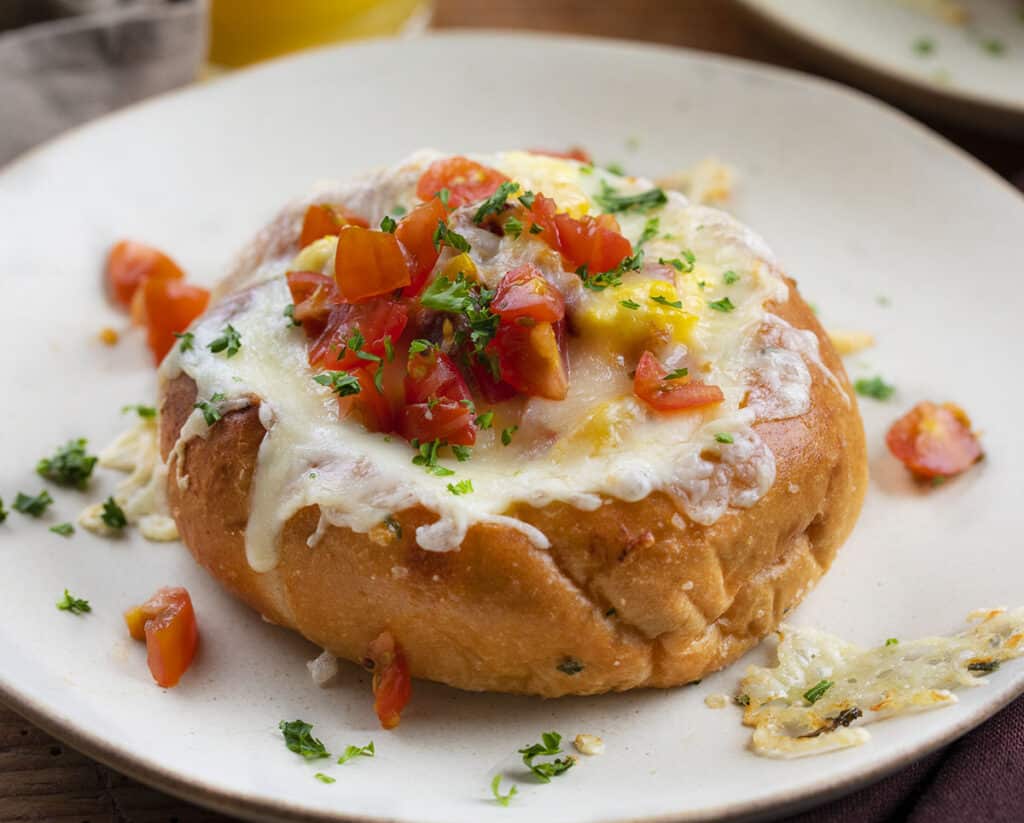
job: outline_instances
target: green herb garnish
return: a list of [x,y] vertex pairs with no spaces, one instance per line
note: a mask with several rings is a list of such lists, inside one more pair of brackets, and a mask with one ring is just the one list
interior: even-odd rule
[[216,353],[225,352],[228,358],[232,357],[237,354],[241,347],[241,336],[230,323],[223,330],[220,337],[213,340],[207,347],[212,353]]
[[531,209],[535,201],[536,196],[534,192],[528,190],[518,197],[519,202],[527,209]]
[[913,45],[913,49],[915,53],[921,56],[931,55],[935,50],[935,42],[931,38],[921,37],[914,41]]
[[396,539],[401,539],[403,535],[402,525],[394,516],[390,515],[383,520],[384,524]]
[[688,368],[684,367],[673,370],[662,378],[662,381],[670,381],[679,379],[688,376]]
[[656,217],[651,217],[645,223],[644,228],[634,247],[637,251],[647,242],[655,238],[660,230],[660,218]]
[[974,661],[967,664],[966,669],[971,672],[982,674],[991,673],[999,669],[1000,665],[999,661],[992,660],[990,661]]
[[637,310],[640,308],[640,304],[630,299],[624,300],[618,302],[623,307],[630,310]]
[[64,537],[69,537],[73,535],[75,531],[73,524],[69,522],[64,522],[50,527],[49,531]]
[[101,519],[106,526],[112,529],[120,530],[126,527],[128,523],[125,513],[112,496],[109,496],[102,506]]
[[707,304],[711,309],[725,313],[732,312],[736,307],[728,296],[726,296],[719,300],[715,301],[709,301]]
[[224,393],[218,392],[211,396],[208,401],[199,401],[194,404],[194,409],[199,409],[202,413],[207,426],[212,426],[222,418],[219,408],[216,404],[225,398]]
[[529,230],[529,233],[534,235],[539,234],[543,232],[543,227],[536,223],[532,223]]
[[682,310],[682,304],[681,300],[672,301],[661,295],[653,295],[649,298],[656,303],[671,308]]
[[290,303],[284,308],[283,315],[289,322],[287,327],[298,327],[302,325],[302,322],[295,319],[294,315],[295,307],[294,303]]
[[437,476],[452,476],[455,472],[437,463],[438,452],[443,443],[440,439],[436,439],[426,443],[418,444],[416,447],[418,452],[412,459],[412,463],[423,467],[427,472]]
[[730,285],[734,284],[739,281],[740,277],[736,272],[732,270],[727,270],[723,275],[723,280],[726,285]]
[[892,397],[895,391],[895,387],[885,382],[880,376],[870,378],[862,378],[855,381],[854,386],[855,390],[859,395],[873,398],[877,400],[884,401]]
[[508,807],[512,798],[518,793],[515,785],[511,786],[507,794],[501,794],[500,789],[501,775],[499,774],[494,776],[491,782],[491,790],[496,802],[503,807]]
[[389,214],[382,219],[380,226],[380,230],[387,233],[394,233],[397,227],[397,223]]
[[314,776],[319,782],[326,784],[332,784],[336,782],[336,779],[332,777],[321,772],[317,772]]
[[476,417],[475,422],[478,427],[483,430],[491,428],[493,424],[494,412],[492,411],[488,411],[481,414]]
[[179,344],[179,351],[183,353],[192,350],[194,347],[194,333],[187,331],[183,333],[179,333],[175,332],[175,337],[181,341]]
[[[453,454],[459,462],[466,462],[470,460],[472,455],[472,447],[454,444],[451,447]],[[471,484],[470,482],[470,491],[472,491]]]
[[467,478],[456,483],[447,483],[447,489],[452,495],[459,496],[471,493],[474,491],[472,480]]
[[346,747],[343,753],[337,762],[340,765],[345,763],[357,757],[375,757],[375,750],[373,741],[370,741],[369,743],[361,747],[350,745]]
[[661,188],[654,188],[640,193],[627,195],[621,194],[606,182],[602,180],[600,193],[594,197],[595,202],[606,212],[614,213],[632,210],[639,210],[646,211],[664,205],[667,201],[667,196]]
[[282,721],[278,724],[284,738],[287,748],[291,751],[309,760],[329,757],[330,755],[321,741],[311,735],[313,725],[298,719],[290,722]]
[[463,236],[449,229],[444,220],[439,220],[437,227],[434,232],[433,237],[433,244],[435,249],[439,250],[441,245],[444,244],[460,252],[467,253],[471,250],[471,246]]
[[542,783],[549,783],[551,778],[562,774],[575,765],[575,759],[571,756],[542,763],[533,763],[538,756],[553,756],[561,754],[561,735],[556,732],[546,732],[541,735],[541,742],[533,744],[518,750],[522,757],[523,762]]
[[356,377],[345,371],[328,371],[314,376],[313,380],[317,383],[327,387],[341,398],[361,393],[361,385]]
[[156,417],[157,411],[155,407],[138,404],[124,405],[121,410],[124,413],[135,412],[141,419],[152,419]]
[[724,432],[720,432],[715,434],[715,439],[718,443],[727,444],[734,444],[734,439],[732,434]]
[[679,272],[688,273],[693,271],[696,259],[695,254],[689,250],[681,250],[679,258],[658,258],[659,264],[671,266]]
[[885,645],[887,647],[898,645],[899,641],[898,639],[894,637],[886,638]]
[[8,513],[3,504],[2,498],[0,498],[0,523],[2,523],[7,519]]
[[518,429],[517,424],[502,430],[500,437],[501,437],[501,441],[504,446],[509,446],[512,441],[512,437]]
[[18,492],[14,502],[13,507],[18,512],[38,518],[45,512],[46,508],[54,502],[48,491],[42,490],[38,495],[34,497]]
[[804,699],[810,704],[814,704],[823,697],[826,692],[834,685],[834,682],[826,679],[823,679],[806,691],[803,695]]
[[505,181],[500,184],[493,194],[481,203],[478,208],[473,217],[473,222],[479,225],[488,215],[497,213],[504,209],[508,197],[515,193],[520,188],[518,183],[511,181]]
[[510,216],[505,222],[504,227],[504,231],[506,235],[510,236],[514,239],[518,239],[523,231],[523,223],[514,216]]
[[68,589],[64,589],[63,597],[56,602],[56,606],[59,610],[66,611],[76,615],[87,613],[92,611],[91,607],[88,600],[77,598],[73,596],[69,593]]
[[79,438],[70,441],[58,448],[52,457],[39,460],[35,471],[44,478],[59,485],[75,487],[81,489],[85,488],[99,458],[86,454],[87,439]]
[[409,354],[412,355],[419,354],[435,348],[435,344],[428,340],[419,338],[412,341],[409,348]]

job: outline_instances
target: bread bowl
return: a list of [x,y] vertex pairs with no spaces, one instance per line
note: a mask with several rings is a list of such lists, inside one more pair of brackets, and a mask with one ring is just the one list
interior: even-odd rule
[[360,662],[382,632],[397,640],[413,675],[468,689],[555,696],[685,684],[727,665],[772,630],[827,569],[858,516],[866,484],[864,437],[854,394],[824,331],[762,241],[730,217],[635,178],[620,177],[577,160],[517,151],[468,159],[423,151],[397,165],[315,193],[289,207],[248,246],[191,329],[160,366],[160,448],[168,467],[168,500],[180,534],[197,561],[267,619],[293,629],[338,656]]

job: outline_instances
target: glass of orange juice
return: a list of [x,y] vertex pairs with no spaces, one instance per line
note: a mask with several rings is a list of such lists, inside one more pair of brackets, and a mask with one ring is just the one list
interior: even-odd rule
[[210,0],[210,63],[222,67],[237,67],[302,49],[338,41],[411,32],[425,26],[432,10],[432,0]]

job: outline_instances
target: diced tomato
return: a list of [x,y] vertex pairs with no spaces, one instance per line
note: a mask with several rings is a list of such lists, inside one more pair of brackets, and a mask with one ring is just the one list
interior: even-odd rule
[[208,304],[210,293],[207,289],[187,284],[181,280],[151,277],[143,281],[132,302],[133,321],[147,328],[147,342],[158,365],[177,340],[174,334],[184,332],[196,317],[202,314]]
[[612,215],[601,215],[596,218],[586,215],[577,220],[564,213],[556,214],[555,221],[562,255],[576,268],[586,265],[591,272],[603,272],[614,268],[632,253],[631,243],[620,233],[618,223]]
[[447,189],[449,193],[448,206],[453,209],[465,205],[483,200],[491,196],[502,182],[506,182],[508,178],[500,172],[462,156],[456,156],[438,160],[431,164],[419,179],[417,187],[417,195],[425,201],[435,197],[443,189]]
[[316,272],[300,271],[290,271],[285,275],[292,296],[294,307],[292,316],[296,321],[304,326],[308,335],[312,336],[322,330],[327,321],[331,309],[340,302],[334,278]]
[[391,402],[386,391],[379,390],[374,380],[374,375],[380,366],[372,363],[364,367],[349,369],[350,374],[356,377],[360,385],[360,390],[358,394],[340,397],[338,401],[340,417],[355,416],[370,432],[394,432],[394,414]]
[[471,394],[465,381],[453,360],[446,354],[432,348],[426,351],[410,354],[404,386],[406,403],[426,403],[431,400],[444,399],[457,401],[471,400]]
[[362,218],[339,210],[328,204],[315,204],[309,206],[305,213],[299,243],[303,248],[313,242],[326,236],[339,234],[342,227],[349,225],[368,228],[368,222]]
[[386,729],[393,729],[399,725],[401,714],[411,697],[411,679],[408,664],[403,650],[390,632],[384,631],[370,643],[364,664],[373,674],[372,685],[374,697],[374,708],[382,727]]
[[335,259],[335,275],[342,297],[348,302],[360,302],[392,292],[410,284],[410,273],[400,246],[394,234],[351,226],[341,229]]
[[497,288],[495,296],[490,306],[491,311],[500,316],[503,322],[512,322],[522,318],[541,322],[556,323],[564,317],[565,307],[563,298],[559,290],[546,279],[541,271],[531,264],[526,264],[510,271],[504,275]]
[[528,150],[531,153],[552,157],[566,159],[571,159],[586,164],[592,164],[592,159],[590,154],[584,149],[578,146],[574,146],[565,151],[559,151],[533,148]]
[[358,330],[364,340],[361,350],[378,357],[385,357],[387,349],[387,337],[396,345],[408,322],[408,309],[406,305],[387,299],[381,299],[356,305],[338,304],[331,309],[322,332],[310,346],[308,356],[311,365],[331,370],[344,370],[366,364],[367,360],[358,356],[347,344]]
[[[536,236],[554,250],[560,251],[561,247],[555,222],[555,217],[557,213],[557,206],[554,200],[539,193],[534,198],[532,205],[526,212],[522,223],[530,230],[531,234]],[[541,231],[535,232],[532,228],[535,224]]]
[[501,323],[494,339],[488,346],[488,352],[497,354],[502,380],[524,394],[555,400],[565,399],[568,387],[568,379],[554,327],[551,323],[538,323],[531,326]]
[[448,443],[466,446],[474,445],[476,438],[476,430],[472,411],[465,403],[447,399],[429,403],[425,402],[406,405],[401,411],[399,421],[399,433],[408,440],[427,442],[439,439]]
[[948,477],[961,473],[983,457],[983,452],[977,436],[972,430],[969,416],[958,406],[951,403],[938,404],[922,401],[894,423],[887,433],[886,442],[892,454],[917,476],[924,478]]
[[136,291],[143,281],[152,277],[168,279],[184,279],[184,272],[171,258],[155,248],[129,240],[122,240],[114,245],[109,252],[105,270],[107,283],[112,296],[121,306],[128,308]]
[[650,351],[645,351],[641,357],[636,370],[634,380],[634,393],[643,401],[656,410],[669,412],[695,408],[722,402],[725,397],[719,387],[690,380],[688,376],[671,379],[666,379],[669,373]]
[[517,395],[517,390],[508,383],[495,377],[490,366],[486,363],[474,358],[470,367],[478,388],[485,401],[492,404],[507,400]]
[[198,631],[196,618],[189,594],[185,588],[161,588],[149,600],[125,613],[125,620],[132,638],[146,641],[148,664],[152,675],[157,684],[165,688],[174,687],[191,664],[198,644]]
[[439,256],[439,249],[434,246],[433,236],[440,222],[447,218],[446,210],[439,200],[434,198],[417,206],[399,222],[394,234],[409,256],[411,281],[403,294],[407,297],[416,297],[422,289]]

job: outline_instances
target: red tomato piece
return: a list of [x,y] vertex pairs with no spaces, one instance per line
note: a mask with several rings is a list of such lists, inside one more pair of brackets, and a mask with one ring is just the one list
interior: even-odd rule
[[495,377],[489,365],[474,358],[471,363],[471,371],[480,392],[486,402],[492,404],[499,403],[516,396],[518,392],[513,386]]
[[448,207],[452,209],[483,200],[491,196],[501,183],[505,182],[509,179],[500,172],[462,156],[456,156],[438,160],[431,164],[418,181],[417,194],[421,199],[426,201],[435,197],[443,188],[449,191]]
[[407,297],[418,296],[438,259],[439,249],[434,246],[433,236],[440,222],[445,220],[447,216],[446,210],[439,200],[433,198],[415,207],[399,223],[394,234],[408,255],[411,281],[403,294]]
[[299,243],[303,248],[313,242],[326,236],[339,234],[341,228],[347,225],[352,225],[368,229],[368,222],[362,218],[342,211],[329,204],[315,204],[309,206],[305,213]]
[[394,234],[347,225],[340,231],[335,260],[335,275],[341,295],[347,302],[356,303],[389,293],[410,284],[410,273],[400,246]]
[[285,274],[294,305],[293,318],[304,326],[308,336],[314,336],[322,330],[327,321],[331,309],[340,302],[334,278],[316,272],[298,271],[290,271]]
[[425,402],[406,405],[401,411],[399,421],[399,433],[407,439],[428,442],[437,439],[452,444],[470,446],[475,445],[476,429],[472,410],[464,403],[454,400],[445,399],[429,403]]
[[388,337],[395,345],[401,336],[408,321],[408,309],[406,305],[389,300],[377,300],[355,305],[341,304],[332,308],[322,331],[309,347],[308,359],[311,365],[333,370],[344,370],[366,364],[367,360],[358,356],[347,344],[357,331],[362,335],[364,341],[361,350],[378,357],[386,357]]
[[[554,200],[538,193],[535,197],[531,207],[526,211],[523,222],[532,235],[536,236],[554,250],[560,251],[561,247],[555,222],[555,217],[557,213],[557,206]],[[539,233],[533,230],[534,225],[540,228]]]
[[559,290],[546,279],[541,271],[531,264],[526,264],[510,271],[504,275],[497,288],[495,296],[490,306],[491,311],[500,316],[503,322],[512,322],[522,318],[540,322],[556,323],[564,317],[565,307],[563,298]]
[[453,360],[446,354],[433,348],[410,355],[405,380],[405,399],[408,404],[424,403],[434,400],[442,399],[458,401],[471,400],[472,396],[465,381]]
[[404,652],[390,632],[384,631],[369,644],[364,664],[373,674],[372,685],[374,697],[374,708],[382,727],[386,729],[393,729],[399,725],[401,714],[411,697],[411,680],[409,668]]
[[636,370],[634,380],[634,393],[643,401],[656,410],[669,412],[695,408],[722,402],[725,397],[719,387],[691,380],[686,376],[673,379],[665,379],[669,373],[650,351],[645,351],[641,357]]
[[354,416],[371,432],[390,432],[394,430],[394,413],[388,394],[379,390],[374,380],[374,375],[379,367],[377,363],[364,367],[349,369],[350,374],[356,377],[360,385],[360,393],[338,398],[339,416],[344,419],[349,416]]
[[561,401],[567,395],[568,379],[554,327],[551,323],[538,323],[531,326],[501,323],[493,341],[488,346],[488,352],[497,355],[502,379],[521,393]]
[[972,431],[969,417],[960,407],[950,403],[938,404],[922,401],[892,425],[886,436],[886,442],[892,454],[917,476],[924,478],[948,477],[961,473],[983,457],[983,452],[976,434]]
[[586,265],[591,272],[603,272],[613,269],[632,253],[632,247],[628,240],[620,233],[617,221],[610,215],[601,215],[596,218],[586,215],[577,220],[564,213],[559,213],[554,218],[560,245],[559,249],[574,269]]
[[592,164],[592,159],[590,154],[584,148],[577,146],[573,146],[565,151],[559,151],[533,148],[528,150],[531,153],[552,157],[566,159],[571,159],[586,164]]
[[114,300],[124,308],[128,308],[132,304],[132,299],[142,282],[152,277],[168,279],[184,279],[184,273],[174,261],[162,252],[152,247],[129,240],[122,240],[111,248],[106,262],[105,273],[108,287]]
[[161,588],[149,600],[125,613],[125,620],[132,638],[146,641],[148,666],[157,685],[167,688],[175,686],[192,663],[198,643],[198,631],[196,618],[189,594],[185,588]]
[[196,317],[202,314],[208,304],[210,293],[207,289],[187,284],[180,280],[152,277],[143,281],[133,301],[132,312],[134,321],[147,327],[147,342],[158,365],[176,341],[175,333],[184,332]]

